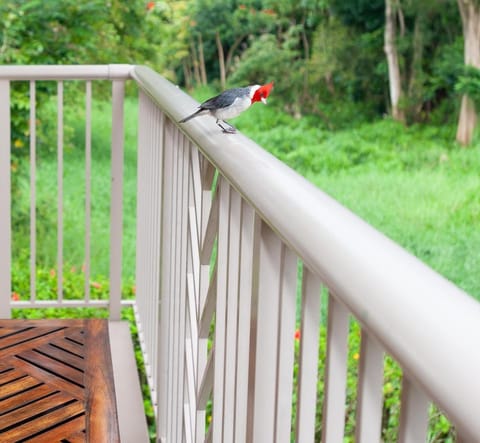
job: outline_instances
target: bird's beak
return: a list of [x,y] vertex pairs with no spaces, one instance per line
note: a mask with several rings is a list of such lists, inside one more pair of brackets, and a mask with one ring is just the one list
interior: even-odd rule
[[267,103],[267,99],[264,97],[261,98],[262,103],[266,105]]

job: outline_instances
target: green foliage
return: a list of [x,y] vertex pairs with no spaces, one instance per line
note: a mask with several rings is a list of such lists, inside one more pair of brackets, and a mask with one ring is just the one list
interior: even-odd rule
[[147,14],[144,1],[138,0],[126,2],[119,0],[108,2],[101,0],[80,1],[66,0],[60,2],[53,0],[5,0],[0,3],[0,38],[2,45],[0,49],[0,62],[8,64],[103,63],[126,62],[138,62],[150,58],[154,53],[155,37],[158,33],[145,18]]
[[[66,0],[60,4],[51,0],[46,1],[34,0],[27,1],[7,0],[0,4],[0,16],[3,23],[0,27],[0,34],[2,38],[2,51],[0,51],[0,61],[4,63],[16,64],[27,64],[40,61],[46,64],[61,62],[77,62],[85,58],[86,54],[95,52],[98,32],[107,18],[107,10],[103,2],[98,0],[86,2],[79,2],[71,0]],[[102,37],[110,37],[108,33]]]
[[[265,83],[269,81],[275,80],[275,94],[282,100],[283,104],[291,107],[298,104],[298,95],[296,90],[291,86],[296,77],[301,75],[297,61],[298,57],[298,51],[289,47],[291,40],[284,41],[283,44],[279,45],[275,36],[271,34],[265,34],[253,42],[249,49],[245,51],[241,61],[235,72],[231,77],[230,81],[235,84],[248,84]],[[291,67],[291,75],[287,76],[283,75],[285,66]]]
[[470,65],[466,65],[468,66],[464,66],[463,72],[459,76],[456,84],[455,85],[455,91],[461,94],[465,94],[474,100],[476,104],[480,104],[480,69]]
[[350,26],[354,26],[362,30],[368,32],[383,26],[384,20],[384,0],[352,0],[348,1],[342,0],[330,0],[329,3],[335,15],[336,15],[346,24]]

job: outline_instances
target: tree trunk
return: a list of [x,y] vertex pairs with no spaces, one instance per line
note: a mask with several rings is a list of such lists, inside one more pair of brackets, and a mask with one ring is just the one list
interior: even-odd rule
[[247,36],[248,38],[248,34],[243,34],[234,41],[227,54],[226,61],[226,72],[230,72],[233,56],[235,52],[238,47]]
[[193,70],[195,81],[197,85],[201,84],[200,71],[199,66],[199,62],[197,56],[197,51],[196,51],[194,43],[192,39],[191,44],[191,55]]
[[182,64],[183,64],[184,77],[185,81],[186,88],[189,89],[193,86],[192,83],[191,74],[188,63],[186,59],[184,59]]
[[[464,59],[465,65],[470,65],[480,69],[480,4],[475,0],[458,0],[458,4],[462,20],[464,39]],[[471,142],[476,124],[476,113],[474,101],[465,94],[462,99],[456,137],[456,140],[463,145],[467,145]]]
[[396,45],[396,15],[394,9],[394,0],[385,0],[385,22],[384,45],[384,50],[386,55],[388,68],[390,98],[392,110],[392,115],[394,119],[403,122],[405,121],[404,113],[400,106],[400,100],[403,94],[402,89],[399,63]]
[[202,84],[204,86],[208,85],[207,84],[207,77],[205,63],[203,48],[203,42],[202,35],[198,33],[198,50],[199,54],[200,72]]
[[423,62],[423,32],[424,16],[422,10],[417,13],[418,14],[415,20],[413,39],[413,52],[408,89],[408,102],[409,104],[407,113],[409,117],[415,121],[418,121],[423,104],[422,102],[423,94],[424,78],[422,66]]
[[226,87],[226,79],[225,60],[223,47],[220,38],[219,30],[216,33],[216,42],[218,53],[219,62],[220,74],[220,80],[222,89],[223,91]]

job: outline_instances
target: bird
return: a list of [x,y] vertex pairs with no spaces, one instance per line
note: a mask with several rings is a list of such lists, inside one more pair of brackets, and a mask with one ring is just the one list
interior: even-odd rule
[[234,118],[250,107],[253,103],[258,102],[267,103],[267,99],[275,83],[271,82],[264,85],[253,85],[229,89],[216,96],[209,99],[203,102],[196,111],[179,121],[179,123],[184,123],[200,115],[210,115],[216,118],[217,125],[221,128],[224,133],[236,133],[235,127],[228,123],[226,119]]

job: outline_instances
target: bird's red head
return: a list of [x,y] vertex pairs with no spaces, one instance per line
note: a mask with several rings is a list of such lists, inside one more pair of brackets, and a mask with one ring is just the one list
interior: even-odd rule
[[252,99],[252,104],[256,102],[261,101],[265,104],[266,104],[266,100],[270,93],[273,87],[274,83],[270,81],[270,83],[260,86],[254,93]]

